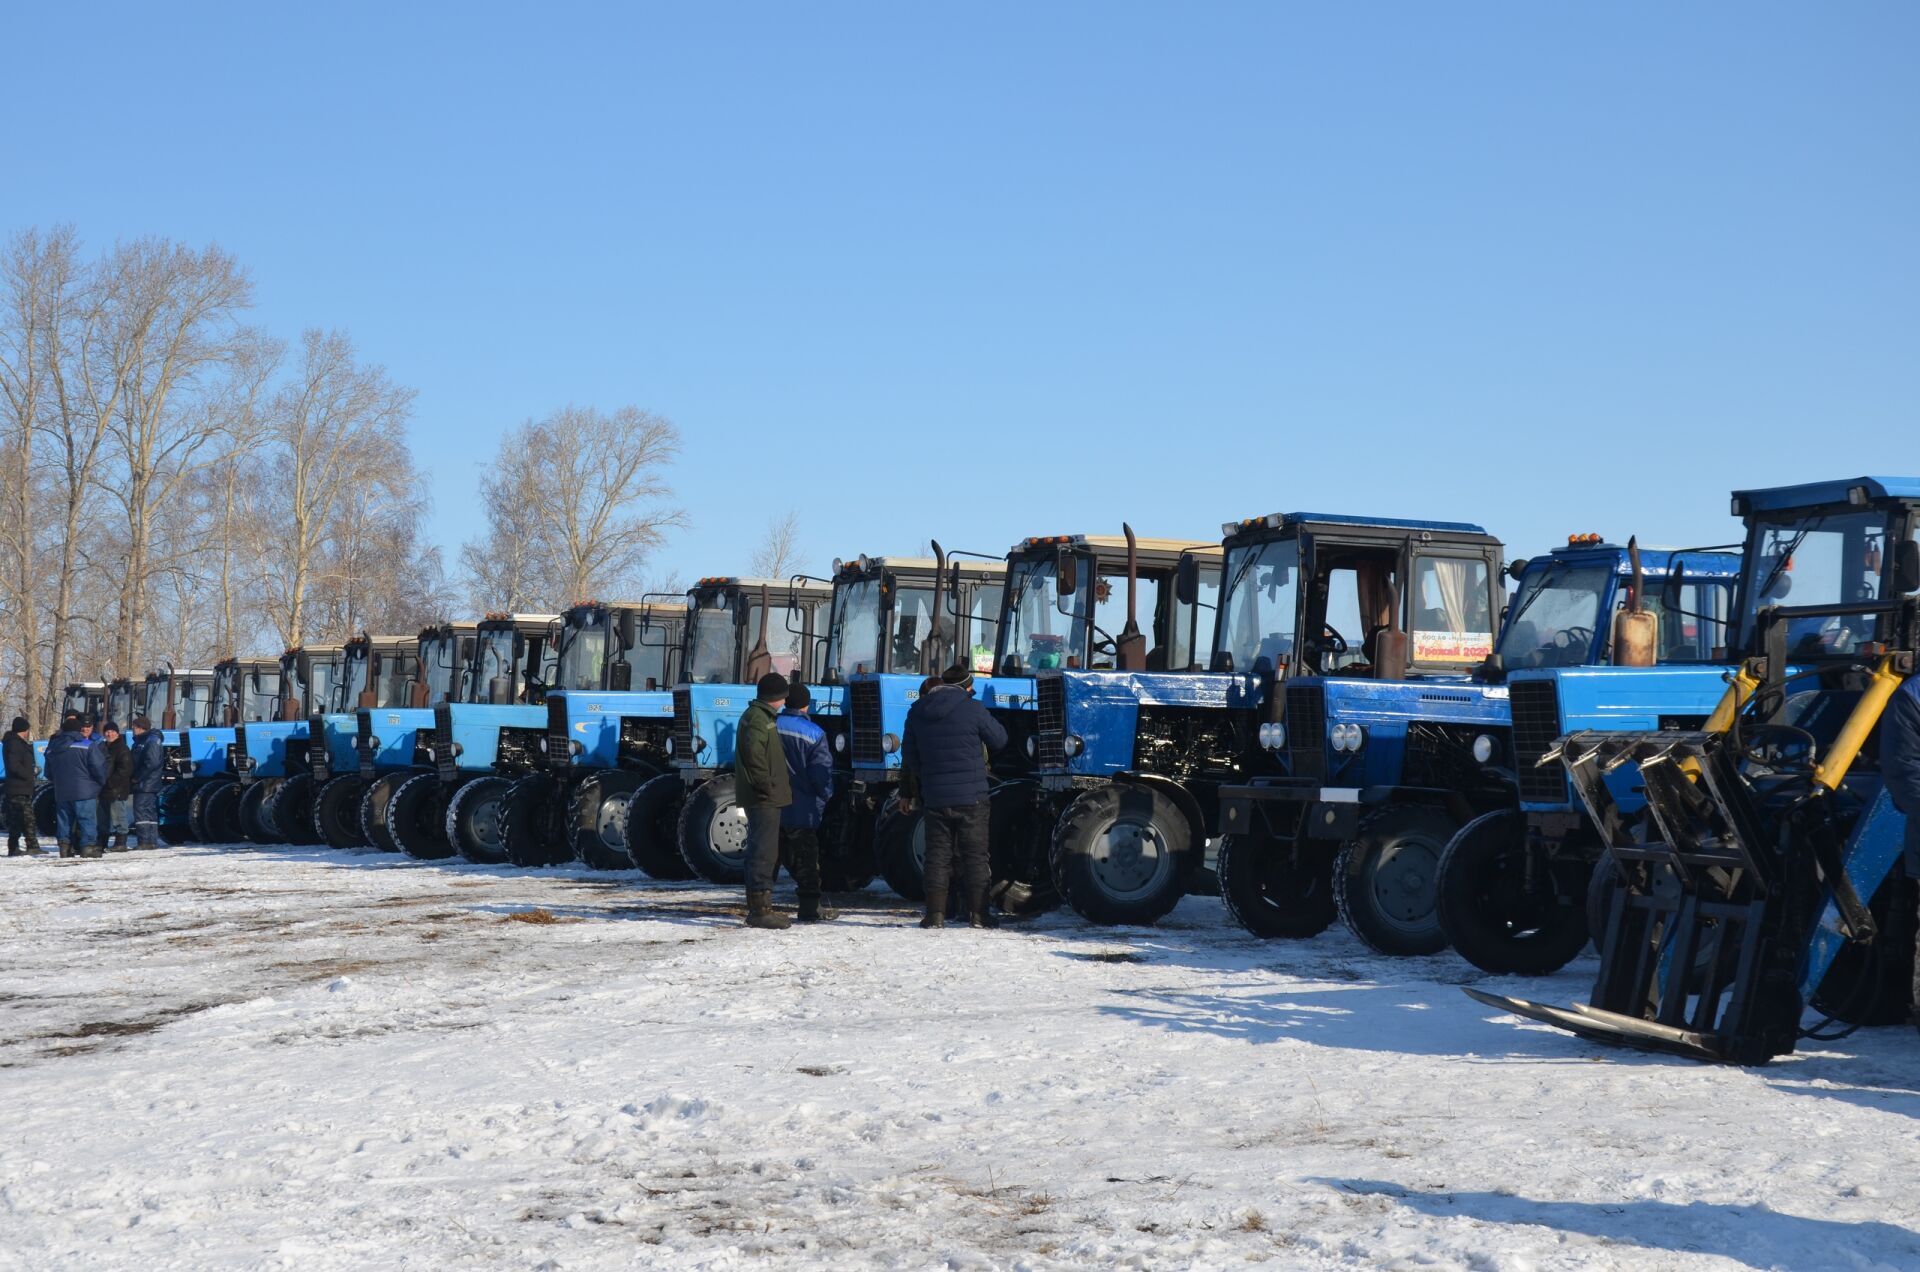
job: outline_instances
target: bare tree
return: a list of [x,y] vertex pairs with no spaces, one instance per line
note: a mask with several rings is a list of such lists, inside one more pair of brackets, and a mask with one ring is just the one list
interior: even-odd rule
[[678,453],[680,437],[671,421],[631,406],[607,413],[568,406],[539,421],[529,421],[504,436],[491,472],[481,480],[487,518],[487,535],[462,549],[472,591],[496,604],[557,607],[588,596],[635,590],[648,554],[674,529],[687,524],[684,512],[663,505],[671,494],[664,469]]
[[799,520],[797,511],[789,510],[784,516],[769,521],[762,544],[751,557],[751,572],[757,578],[786,579],[800,567],[802,555],[799,544]]

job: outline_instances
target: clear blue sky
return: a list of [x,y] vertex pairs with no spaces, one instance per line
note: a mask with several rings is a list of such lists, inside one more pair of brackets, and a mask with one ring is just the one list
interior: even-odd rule
[[145,232],[223,244],[253,268],[268,327],[339,326],[420,395],[413,442],[433,481],[435,536],[451,549],[477,528],[472,489],[500,429],[563,403],[644,405],[677,421],[687,442],[673,479],[695,523],[656,564],[689,575],[740,569],[768,516],[797,506],[810,560],[944,543],[999,552],[1018,535],[1082,530],[1213,537],[1225,519],[1295,508],[1480,520],[1521,556],[1584,529],[1669,543],[1724,538],[1730,487],[1920,466],[1920,5],[1618,4],[1135,5],[1075,5],[289,6],[16,6],[0,95],[0,230],[71,220],[93,245]]

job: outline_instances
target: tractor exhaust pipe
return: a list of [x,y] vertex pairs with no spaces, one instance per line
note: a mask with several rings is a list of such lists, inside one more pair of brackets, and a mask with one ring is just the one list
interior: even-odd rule
[[167,692],[160,727],[164,730],[174,730],[177,726],[175,668],[169,660],[164,663],[167,673]]
[[936,583],[933,601],[933,610],[927,638],[922,646],[919,672],[923,677],[936,674],[946,665],[943,653],[947,638],[944,621],[947,580],[946,572],[947,557],[938,541],[930,541],[936,560]]
[[1146,667],[1146,641],[1137,624],[1137,605],[1138,577],[1136,536],[1129,523],[1122,523],[1127,546],[1127,578],[1126,582],[1127,612],[1126,624],[1116,641],[1116,667],[1124,671],[1144,671]]
[[748,653],[745,671],[745,682],[749,685],[756,684],[759,679],[773,670],[772,661],[767,642],[768,626],[770,614],[769,589],[764,583],[760,589],[760,614],[756,642]]
[[1614,665],[1626,667],[1652,667],[1658,662],[1659,615],[1644,608],[1644,572],[1636,536],[1630,536],[1628,550],[1631,573],[1628,589],[1627,606],[1614,617],[1612,637]]

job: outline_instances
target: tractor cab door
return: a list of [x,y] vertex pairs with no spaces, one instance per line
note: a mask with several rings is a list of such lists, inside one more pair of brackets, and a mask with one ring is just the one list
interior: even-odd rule
[[1295,644],[1301,655],[1297,669],[1307,675],[1373,677],[1382,633],[1398,630],[1400,582],[1407,560],[1404,543],[1345,539],[1315,535],[1310,539],[1310,569],[1301,572],[1300,630]]

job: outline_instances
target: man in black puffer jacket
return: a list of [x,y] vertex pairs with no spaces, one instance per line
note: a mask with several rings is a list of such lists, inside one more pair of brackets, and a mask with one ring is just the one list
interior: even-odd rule
[[158,849],[159,799],[165,780],[166,756],[163,735],[153,728],[149,717],[142,715],[131,721],[135,739],[132,749],[131,789],[133,827],[138,848]]
[[[4,739],[5,780],[4,789],[8,835],[8,856],[39,855],[42,851],[39,847],[32,803],[37,780],[33,743],[28,735],[29,723],[25,717],[16,717]],[[25,851],[19,846],[24,838]]]
[[910,773],[924,808],[926,913],[920,925],[926,929],[943,927],[950,881],[957,860],[972,926],[995,927],[986,905],[989,882],[987,752],[1004,747],[1008,734],[973,694],[973,676],[963,664],[957,662],[942,674],[941,685],[921,695],[907,715],[902,744],[902,768]]
[[99,844],[102,850],[125,851],[130,848],[132,755],[117,723],[109,720],[102,727],[103,741],[98,744],[105,751],[106,773],[98,799],[97,813]]

